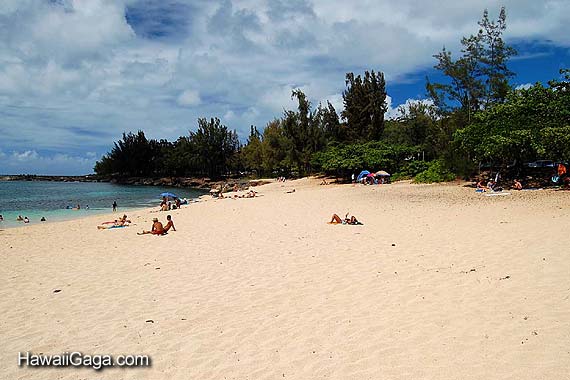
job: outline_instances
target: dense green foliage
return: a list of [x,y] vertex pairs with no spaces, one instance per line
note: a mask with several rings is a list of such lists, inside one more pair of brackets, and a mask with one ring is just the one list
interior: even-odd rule
[[190,132],[189,136],[180,138],[173,144],[164,140],[148,140],[143,132],[123,134],[123,138],[114,144],[114,148],[97,163],[94,169],[97,174],[127,176],[195,175],[206,175],[214,177],[226,172],[237,165],[236,157],[239,147],[239,140],[235,131],[230,131],[216,118],[209,121],[205,119],[198,119],[198,128],[196,132]]
[[123,139],[115,143],[113,148],[110,153],[102,157],[102,159],[96,163],[94,170],[100,174],[104,174],[117,173],[121,175],[142,176],[147,176],[160,171],[162,166],[161,157],[163,148],[171,146],[168,142],[164,141],[148,140],[145,136],[144,132],[139,131],[135,134],[131,133],[127,134],[123,133]]
[[[538,159],[548,159],[558,161],[570,160],[570,92],[568,88],[568,81],[551,81],[549,87],[545,87],[538,83],[527,89],[523,89],[511,92],[504,103],[496,104],[485,111],[477,113],[474,118],[473,123],[455,133],[455,141],[458,147],[463,151],[475,162],[489,162],[505,166],[510,163],[521,164],[525,161],[530,161]],[[566,80],[570,79],[566,73]]]
[[415,178],[415,182],[436,182],[452,180],[456,175],[471,176],[481,163],[490,164],[497,168],[516,167],[520,169],[525,161],[548,159],[555,161],[570,161],[570,78],[568,70],[561,70],[562,76],[545,87],[538,83],[528,89],[514,90],[508,80],[514,75],[507,67],[508,59],[517,53],[503,41],[502,35],[506,28],[506,10],[502,8],[497,21],[491,21],[485,9],[477,33],[461,40],[461,55],[456,60],[445,48],[434,56],[437,61],[435,66],[447,79],[441,83],[425,83],[430,100],[412,103],[400,108],[398,119],[384,120],[387,109],[385,81],[383,72],[365,71],[363,75],[346,73],[343,95],[344,109],[340,116],[331,103],[312,105],[305,93],[298,89],[293,91],[291,96],[297,103],[296,110],[285,110],[282,117],[269,122],[262,131],[252,125],[246,144],[240,144],[236,132],[230,130],[217,119],[199,119],[197,130],[172,142],[147,139],[143,132],[125,134],[95,166],[96,173],[123,176],[204,176],[216,177],[245,172],[254,176],[302,175],[319,172],[348,178],[364,169],[389,171],[396,178]]
[[344,108],[342,115],[347,121],[347,127],[343,137],[347,141],[377,140],[381,137],[384,126],[384,115],[387,110],[385,82],[383,73],[376,73],[372,70],[371,72],[366,71],[363,79],[359,74],[356,78],[352,72],[346,75],[346,82],[347,89],[343,92]]
[[345,176],[352,173],[359,172],[365,168],[380,168],[392,173],[396,172],[405,164],[405,160],[413,156],[418,153],[418,148],[404,145],[391,145],[378,141],[374,141],[366,143],[344,144],[330,147],[329,149],[316,153],[313,157],[313,164],[324,171],[327,172]]
[[419,183],[425,183],[442,182],[451,181],[455,179],[455,175],[448,170],[445,164],[442,160],[435,160],[427,163],[427,168],[423,171],[417,174],[414,179],[414,182]]

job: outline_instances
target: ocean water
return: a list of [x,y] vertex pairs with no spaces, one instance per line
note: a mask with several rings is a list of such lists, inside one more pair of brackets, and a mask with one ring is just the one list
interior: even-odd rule
[[[155,186],[144,186],[122,185],[107,183],[85,182],[16,181],[15,181],[0,181],[0,214],[5,220],[0,223],[0,229],[9,227],[22,226],[26,224],[15,221],[19,215],[30,218],[30,225],[41,223],[40,218],[45,217],[48,221],[55,221],[68,220],[100,213],[111,213],[113,201],[117,202],[119,212],[125,213],[130,209],[158,206],[161,200],[160,193],[165,192],[171,192],[182,198],[192,199],[206,193],[202,190],[196,189],[185,189]],[[73,210],[77,205],[81,205],[79,210]]]

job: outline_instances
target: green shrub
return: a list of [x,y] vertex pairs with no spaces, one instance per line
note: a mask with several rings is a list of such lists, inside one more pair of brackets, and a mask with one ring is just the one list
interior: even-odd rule
[[429,167],[429,162],[417,160],[413,160],[405,163],[402,167],[401,170],[393,174],[391,179],[394,181],[410,179],[414,177],[418,174],[428,169]]
[[414,181],[416,183],[425,183],[444,182],[451,181],[455,179],[455,175],[448,170],[445,166],[442,160],[435,160],[428,163],[429,167],[425,170],[415,176]]
[[412,179],[412,176],[402,172],[397,172],[390,177],[391,182],[401,181],[402,180],[407,180]]

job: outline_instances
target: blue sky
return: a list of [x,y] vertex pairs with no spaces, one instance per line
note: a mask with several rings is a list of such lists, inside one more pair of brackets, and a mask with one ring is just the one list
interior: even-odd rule
[[363,0],[350,2],[325,0],[2,0],[0,11],[0,173],[73,174],[91,173],[94,162],[126,131],[144,130],[148,137],[173,139],[196,128],[198,117],[217,117],[245,138],[252,123],[262,129],[273,118],[282,116],[284,108],[294,108],[290,95],[293,88],[301,88],[314,104],[329,101],[341,112],[345,73],[372,69],[385,72],[391,109],[388,115],[395,115],[398,105],[425,98],[425,76],[435,81],[442,79],[433,68],[435,61],[432,56],[444,46],[455,54],[459,53],[461,37],[475,33],[484,8],[488,8],[491,18],[496,18],[501,5],[507,8],[507,29],[504,38],[520,52],[509,65],[517,75],[512,81],[515,86],[558,78],[558,69],[570,67],[570,35],[565,27],[570,15],[568,0],[529,1],[525,0],[496,1],[406,0],[393,1]]

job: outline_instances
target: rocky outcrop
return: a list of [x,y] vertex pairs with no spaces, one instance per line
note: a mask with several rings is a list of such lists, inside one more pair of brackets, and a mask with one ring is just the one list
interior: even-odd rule
[[108,182],[117,184],[132,185],[159,186],[163,186],[183,188],[189,188],[210,189],[215,188],[224,192],[233,190],[236,185],[240,190],[244,190],[252,186],[259,186],[271,182],[271,180],[253,180],[243,179],[213,180],[206,177],[196,178],[198,177],[162,177],[158,178],[146,177],[128,177],[106,176],[91,175],[79,176],[54,176],[32,175],[16,175],[12,176],[6,176],[0,177],[0,180],[9,181],[47,181],[70,182]]

